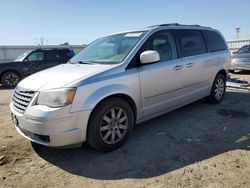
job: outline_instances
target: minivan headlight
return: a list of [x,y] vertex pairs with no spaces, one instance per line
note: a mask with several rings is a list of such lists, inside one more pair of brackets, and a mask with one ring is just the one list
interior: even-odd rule
[[76,89],[77,88],[65,88],[61,89],[57,89],[41,91],[39,93],[37,101],[37,104],[41,105],[45,105],[51,107],[61,107],[72,103],[75,95]]

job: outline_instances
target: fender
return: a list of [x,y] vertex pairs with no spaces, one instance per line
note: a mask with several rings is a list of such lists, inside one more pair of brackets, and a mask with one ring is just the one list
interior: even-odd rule
[[5,63],[1,63],[0,66],[0,75],[1,75],[5,72],[10,71],[14,71],[20,74],[21,77],[23,77],[22,66],[19,62],[7,62]]
[[[92,110],[100,101],[109,96],[117,94],[123,94],[127,95],[133,99],[136,97],[134,93],[137,92],[132,90],[128,86],[120,84],[113,84],[111,85],[110,85],[98,88],[96,87],[97,89],[90,92],[89,93],[90,89],[88,87],[88,95],[83,97],[82,95],[81,98],[82,100],[83,98],[83,102],[79,103],[81,101],[77,101],[80,99],[79,96],[76,95],[70,111],[72,112],[79,111],[88,110]],[[81,87],[83,88],[77,88],[80,90],[84,90],[82,91],[77,91],[77,93],[84,93],[85,87]],[[137,102],[135,101],[134,101],[135,103]]]
[[[121,84],[110,84],[112,85],[108,85],[101,87],[84,87],[78,88],[76,89],[81,91],[77,91],[74,101],[71,107],[70,112],[93,110],[98,103],[104,99],[110,96],[119,94],[123,94],[128,96],[133,99],[133,100],[137,107],[137,113],[137,117],[141,117],[142,113],[138,110],[141,109],[141,104],[140,95],[138,95],[138,89],[136,88],[128,87],[127,85]],[[87,91],[88,95],[86,96],[81,95],[85,93],[87,93],[83,91],[89,90]]]
[[23,74],[22,73],[19,69],[12,67],[7,67],[5,68],[0,70],[0,81],[2,76],[5,72],[12,71],[16,72],[21,76],[21,80],[23,78]]

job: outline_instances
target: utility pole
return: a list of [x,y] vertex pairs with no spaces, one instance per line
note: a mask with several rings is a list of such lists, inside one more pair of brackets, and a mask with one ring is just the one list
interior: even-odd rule
[[235,28],[236,34],[236,38],[239,39],[240,29],[240,27],[236,27],[238,28]]
[[40,38],[40,42],[41,46],[43,46],[44,40],[44,38]]

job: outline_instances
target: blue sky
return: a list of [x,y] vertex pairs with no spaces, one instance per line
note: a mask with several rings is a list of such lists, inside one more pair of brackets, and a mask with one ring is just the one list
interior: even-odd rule
[[88,43],[97,38],[108,34],[120,31],[141,28],[150,25],[162,23],[171,23],[175,22],[187,24],[197,24],[209,26],[218,29],[223,33],[227,40],[231,40],[236,38],[235,27],[241,27],[240,38],[250,38],[250,0],[153,0],[125,0],[121,1],[117,0],[0,0],[0,45],[17,44],[35,44],[39,42],[40,38],[44,38],[44,44],[59,44],[67,41],[71,44],[79,44]]

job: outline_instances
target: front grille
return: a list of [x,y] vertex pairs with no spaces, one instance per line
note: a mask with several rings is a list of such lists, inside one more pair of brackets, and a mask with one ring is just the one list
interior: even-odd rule
[[34,91],[26,90],[18,88],[16,88],[12,99],[13,103],[13,105],[14,109],[21,113],[25,113],[24,112],[29,104],[35,93]]

